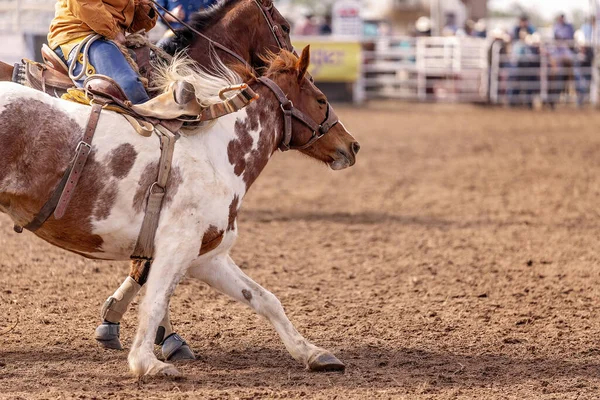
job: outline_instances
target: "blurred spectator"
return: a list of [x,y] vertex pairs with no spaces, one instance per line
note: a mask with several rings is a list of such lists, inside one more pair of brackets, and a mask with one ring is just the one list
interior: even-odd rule
[[[157,3],[171,12],[175,16],[187,24],[192,16],[197,11],[208,8],[216,4],[219,0],[158,0]],[[182,25],[173,17],[162,10],[158,11],[169,24],[174,29],[182,28]]]
[[295,27],[294,34],[301,36],[315,36],[319,34],[320,28],[318,24],[315,19],[315,16],[311,13],[306,13],[303,20],[298,23]]
[[447,13],[446,16],[446,21],[442,32],[444,37],[445,36],[451,36],[455,35],[458,30],[458,26],[456,20],[456,15],[453,13]]
[[332,16],[331,14],[327,14],[324,19],[323,23],[320,27],[319,32],[320,35],[331,35],[332,33]]
[[512,37],[513,41],[517,41],[524,40],[525,37],[532,34],[536,32],[535,27],[531,24],[528,15],[522,15],[519,19],[518,25],[514,28]]
[[554,36],[555,40],[559,40],[570,41],[574,40],[574,35],[575,31],[574,30],[573,25],[566,22],[566,18],[564,14],[562,14],[557,17],[557,20],[554,26]]
[[525,104],[532,109],[534,97],[540,93],[540,76],[541,60],[540,45],[541,39],[538,33],[527,34],[525,29],[519,30],[519,38],[513,41],[512,50],[513,59],[509,77],[509,86],[508,97],[510,105]]
[[425,36],[431,36],[431,19],[425,16],[422,16],[417,20],[415,24],[416,36],[422,37]]
[[587,18],[585,23],[581,26],[581,33],[582,33],[585,44],[590,45],[593,43],[593,35],[596,23],[596,20],[594,16]]
[[473,37],[475,34],[475,23],[473,20],[469,19],[465,22],[465,25],[463,29],[463,32],[460,32],[461,34],[459,35],[459,31],[457,31],[457,35],[461,36]]
[[479,19],[475,25],[474,32],[474,36],[480,38],[486,38],[487,36],[487,30],[486,21],[483,19]]

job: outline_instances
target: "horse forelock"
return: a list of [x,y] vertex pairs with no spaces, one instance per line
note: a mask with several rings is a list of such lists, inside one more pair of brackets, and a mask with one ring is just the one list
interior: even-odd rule
[[297,72],[299,67],[299,58],[292,53],[286,50],[282,50],[278,53],[269,52],[266,56],[262,57],[263,60],[267,66],[266,76],[271,77],[282,74]]

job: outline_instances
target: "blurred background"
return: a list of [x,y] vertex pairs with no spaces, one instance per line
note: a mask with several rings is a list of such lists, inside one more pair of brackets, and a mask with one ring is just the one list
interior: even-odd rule
[[[564,104],[581,106],[598,104],[598,78],[595,52],[598,36],[595,20],[599,11],[598,0],[523,0],[517,1],[485,0],[278,0],[277,6],[293,25],[294,44],[297,48],[312,43],[313,73],[332,100],[360,103],[373,99],[400,99],[412,101],[441,101],[486,103],[530,107],[553,107]],[[15,63],[23,57],[39,59],[38,50],[45,39],[49,23],[53,15],[54,0],[0,0],[0,33],[3,43],[11,43],[0,48],[0,59]],[[166,28],[162,24],[150,34],[157,41],[164,33]]]

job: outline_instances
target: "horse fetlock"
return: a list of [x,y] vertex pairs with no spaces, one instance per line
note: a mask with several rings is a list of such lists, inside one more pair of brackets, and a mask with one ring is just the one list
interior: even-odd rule
[[165,359],[171,361],[190,360],[194,360],[195,358],[194,354],[190,348],[185,341],[178,334],[174,333],[165,339],[162,345],[162,353]]
[[107,321],[105,321],[95,329],[95,338],[98,342],[100,346],[105,348],[110,349],[122,350],[122,346],[120,340],[120,324]]
[[101,311],[101,316],[102,320],[114,323],[119,323],[122,317],[127,310],[130,303],[137,294],[141,288],[141,287],[135,280],[128,276],[127,278],[111,297],[108,298],[104,304]]

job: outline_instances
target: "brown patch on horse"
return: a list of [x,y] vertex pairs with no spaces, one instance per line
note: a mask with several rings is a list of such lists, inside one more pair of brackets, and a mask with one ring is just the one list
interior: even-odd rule
[[139,284],[143,286],[146,282],[149,274],[151,265],[151,261],[145,260],[132,260],[130,264],[130,271],[129,276],[133,279]]
[[[133,207],[136,212],[142,212],[145,210],[150,187],[155,183],[158,177],[158,161],[154,161],[146,165],[141,175],[136,192],[133,199]],[[163,202],[163,208],[169,205],[173,200],[178,191],[179,186],[183,183],[183,176],[179,167],[176,167],[171,170],[166,189],[166,193]]]
[[243,295],[246,300],[250,302],[252,298],[252,294],[249,290],[245,289],[243,289],[242,292]]
[[246,158],[246,169],[244,173],[243,179],[246,184],[246,191],[252,185],[266,166],[271,156],[277,147],[278,136],[276,130],[277,124],[277,117],[263,109],[257,116],[261,123],[262,130],[259,137],[257,148],[250,151]]
[[245,156],[251,151],[253,143],[253,139],[249,132],[259,129],[258,118],[254,118],[249,115],[244,121],[238,119],[235,124],[235,132],[238,138],[233,140],[228,144],[228,157],[229,161],[234,167],[234,172],[237,176],[241,176],[244,172],[246,168],[246,160]]
[[230,204],[229,209],[229,213],[227,231],[231,231],[235,229],[235,222],[237,217],[239,205],[239,196],[235,195]]
[[[265,167],[276,148],[277,135],[275,130],[278,125],[277,117],[266,109],[258,110],[257,106],[249,106],[246,120],[237,120],[235,126],[235,131],[237,138],[231,141],[228,145],[228,157],[229,161],[234,167],[234,172],[238,177],[243,175],[243,179],[246,184],[246,190],[251,186]],[[259,130],[261,128],[257,146],[253,149],[253,139],[250,132]]]
[[215,249],[220,245],[224,237],[224,231],[219,229],[215,226],[211,225],[204,234],[203,237],[200,251],[199,256],[206,254]]
[[102,193],[99,197],[97,203],[94,213],[94,217],[97,221],[106,220],[110,216],[110,212],[112,209],[116,200],[118,192],[118,189],[116,185],[107,185]]
[[[0,172],[0,192],[3,192],[3,202],[8,202],[7,211],[17,224],[24,225],[33,219],[45,203],[62,177],[75,152],[76,147],[83,135],[82,128],[66,114],[41,101],[29,99],[18,99],[7,105],[0,115],[0,158],[4,164]],[[107,168],[95,159],[95,152],[92,151],[65,216],[59,222],[52,217],[37,231],[36,235],[61,248],[81,253],[92,253],[101,251],[103,241],[100,236],[92,234],[92,218],[104,192],[106,184]]]
[[113,150],[109,156],[109,167],[113,176],[118,179],[123,179],[129,174],[134,164],[138,154],[135,149],[134,146],[128,143],[124,143]]

